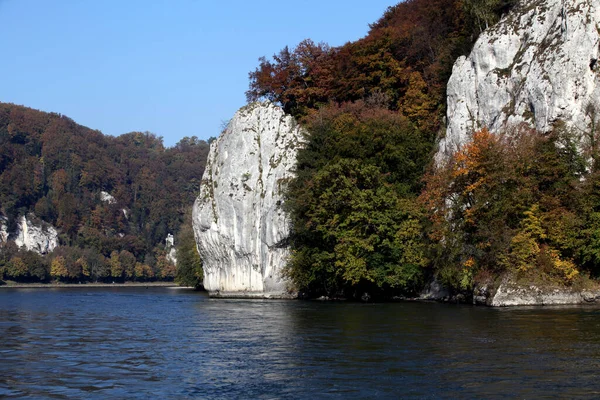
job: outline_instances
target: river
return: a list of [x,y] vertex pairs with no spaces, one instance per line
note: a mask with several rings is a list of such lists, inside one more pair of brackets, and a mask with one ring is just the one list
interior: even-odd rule
[[431,303],[397,303],[379,304],[209,299],[205,294],[174,288],[51,288],[45,289],[0,289],[0,398],[170,399],[189,398],[214,399],[255,399],[540,398],[600,398],[600,309],[593,307],[529,308],[498,309]]

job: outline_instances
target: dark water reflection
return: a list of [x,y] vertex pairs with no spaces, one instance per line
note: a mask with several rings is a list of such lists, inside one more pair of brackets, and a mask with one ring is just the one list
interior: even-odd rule
[[201,294],[175,289],[107,289],[78,288],[74,289],[0,289],[0,398],[229,398],[252,399],[301,398],[540,398],[600,398],[600,308],[565,308],[491,309],[462,306],[418,303],[376,304],[322,303],[286,301],[211,300]]

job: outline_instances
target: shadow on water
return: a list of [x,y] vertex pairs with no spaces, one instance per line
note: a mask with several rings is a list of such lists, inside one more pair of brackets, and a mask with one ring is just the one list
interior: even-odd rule
[[246,300],[214,300],[201,293],[169,288],[78,288],[74,289],[2,290],[0,297],[0,397],[62,398],[400,398],[597,397],[600,387],[596,378],[600,356],[600,309],[583,307],[495,309],[428,303],[373,304]]

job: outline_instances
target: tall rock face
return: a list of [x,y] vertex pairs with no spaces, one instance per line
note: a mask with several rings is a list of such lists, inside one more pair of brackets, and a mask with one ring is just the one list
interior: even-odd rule
[[272,297],[290,297],[288,285],[281,272],[287,261],[289,250],[286,243],[289,233],[289,221],[282,208],[283,194],[286,185],[293,176],[298,148],[302,142],[302,132],[292,117],[285,115],[281,109],[270,103],[254,103],[239,110],[219,138],[212,143],[199,195],[193,208],[193,224],[198,250],[203,261],[204,277],[204,287],[213,295],[223,296]]
[[437,160],[443,160],[463,144],[469,141],[473,131],[486,127],[493,133],[525,122],[543,132],[549,131],[555,121],[562,120],[576,132],[583,132],[590,127],[593,118],[600,118],[600,2],[596,0],[520,0],[517,6],[495,26],[485,31],[478,39],[470,55],[457,59],[447,89],[448,103],[446,136],[440,141]]

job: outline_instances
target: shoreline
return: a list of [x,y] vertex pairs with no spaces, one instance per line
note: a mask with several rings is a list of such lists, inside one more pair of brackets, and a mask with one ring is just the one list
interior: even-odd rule
[[252,299],[281,300],[299,300],[297,293],[264,292],[259,292],[241,291],[237,292],[227,291],[207,291],[210,298],[221,299]]
[[12,288],[90,288],[95,287],[99,288],[140,287],[165,287],[186,288],[188,287],[180,286],[173,282],[135,282],[113,283],[102,283],[98,282],[92,283],[21,283],[14,283],[8,282],[5,284],[0,286],[0,290]]
[[[410,298],[404,297],[398,297],[376,302],[386,303],[402,301],[411,302],[426,302],[451,303],[498,308],[517,308],[525,306],[569,306],[600,305],[600,288],[591,288],[576,290],[572,288],[560,287],[541,287],[534,285],[524,285],[504,280],[495,290],[488,287],[476,289],[472,299],[468,299],[463,296],[444,296],[439,293],[432,295]],[[12,281],[7,281],[0,288],[13,289],[96,288],[167,288],[187,290],[198,290],[192,287],[180,286],[174,282],[140,282],[106,283],[99,282],[91,283],[19,283]],[[330,302],[342,301],[353,301],[347,299],[322,297],[310,299],[302,299],[297,293],[263,292],[253,292],[207,291],[209,297],[215,299],[280,300],[306,300]]]

